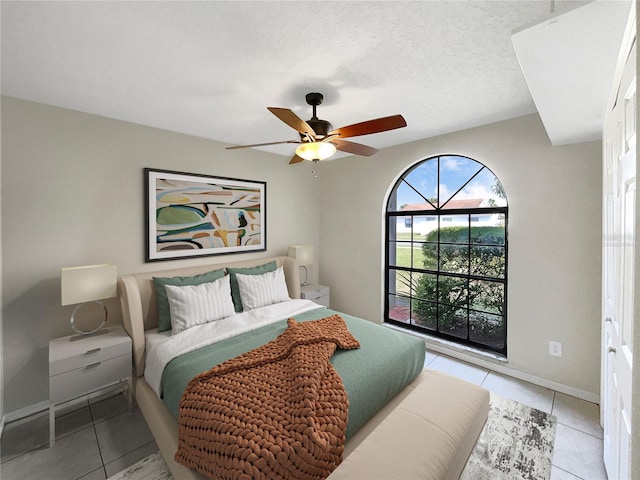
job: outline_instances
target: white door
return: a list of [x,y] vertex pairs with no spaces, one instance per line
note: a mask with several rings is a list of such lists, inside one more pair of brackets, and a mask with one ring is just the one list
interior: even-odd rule
[[609,479],[630,479],[632,416],[632,387],[634,296],[636,192],[636,53],[634,28],[633,36],[627,36],[624,67],[621,71],[615,86],[615,97],[605,119],[603,142],[604,157],[603,182],[604,203],[603,208],[603,295],[602,412],[604,431],[604,461]]

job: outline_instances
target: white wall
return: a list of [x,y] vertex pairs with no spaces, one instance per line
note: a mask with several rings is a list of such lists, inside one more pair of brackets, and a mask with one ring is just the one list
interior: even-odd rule
[[[400,174],[413,164],[428,157],[443,154],[461,154],[482,162],[496,174],[504,186],[509,203],[508,312],[508,366],[512,369],[595,395],[599,393],[600,294],[601,260],[601,143],[597,142],[552,148],[537,114],[386,149],[371,158],[356,157],[324,163],[322,173],[321,243],[323,252],[320,268],[320,282],[330,286],[332,307],[378,322],[383,318],[384,260],[384,212],[387,194]],[[548,340],[562,341],[563,358],[548,356]]]
[[[50,338],[71,334],[69,319],[73,306],[60,307],[60,267],[107,262],[117,263],[119,275],[133,272],[158,270],[190,265],[286,254],[289,244],[313,244],[319,259],[318,183],[306,170],[288,165],[288,159],[254,150],[226,151],[221,143],[10,98],[2,97],[2,204],[4,324],[4,370],[5,412],[11,413],[48,400],[48,342]],[[144,264],[144,216],[143,167],[150,167],[267,182],[267,252]],[[121,314],[118,299],[107,300],[112,323],[121,323]],[[310,269],[310,280],[317,280],[317,269]]]

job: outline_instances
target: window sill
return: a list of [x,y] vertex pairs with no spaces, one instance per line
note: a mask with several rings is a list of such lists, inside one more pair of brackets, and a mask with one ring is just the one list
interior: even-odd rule
[[473,348],[465,345],[461,345],[454,342],[424,334],[389,323],[383,322],[383,326],[415,336],[423,340],[427,349],[435,352],[440,353],[472,363],[482,362],[486,360],[503,364],[508,364],[508,359],[506,356]]

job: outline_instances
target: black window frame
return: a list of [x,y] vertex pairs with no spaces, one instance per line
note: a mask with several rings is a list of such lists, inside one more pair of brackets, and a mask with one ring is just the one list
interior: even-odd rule
[[[390,211],[391,202],[396,202],[395,194],[407,175],[423,163],[438,159],[438,184],[440,180],[440,158],[454,156],[476,161],[481,168],[450,197],[451,200],[484,169],[494,173],[478,160],[461,155],[440,155],[425,159],[408,168],[400,177],[392,189],[388,199],[385,217],[385,265],[384,322],[406,329],[450,341],[479,350],[493,353],[507,357],[507,325],[508,251],[508,203],[505,207],[500,206],[473,208],[447,209],[447,202],[441,206],[433,204],[420,192],[408,183],[432,208],[426,210]],[[413,263],[413,247],[412,250],[410,267],[399,266],[391,263],[391,245],[398,242],[395,229],[398,220],[390,221],[397,217],[411,217],[411,244],[415,242],[414,238],[415,217],[436,217],[438,224],[438,237],[437,246],[438,250],[448,243],[440,241],[440,228],[448,226],[442,222],[444,216],[466,215],[469,234],[468,242],[459,245],[469,245],[469,265],[471,265],[471,248],[474,244],[471,240],[471,229],[474,225],[472,216],[500,214],[504,225],[504,244],[499,246],[504,248],[504,277],[500,278],[472,274],[470,267],[466,273],[453,273],[440,270],[440,264],[435,269],[417,268]],[[390,287],[396,271],[403,271],[408,273],[429,274],[439,277],[450,277],[462,279],[468,287],[470,281],[488,281],[502,284],[504,293],[502,311],[503,331],[501,348],[477,342],[471,336],[470,312],[479,312],[467,304],[466,309],[466,337],[454,336],[441,331],[439,323],[436,318],[434,330],[412,322],[411,314],[414,300],[425,301],[409,295],[399,295],[397,291],[391,292]],[[390,298],[392,295],[409,299],[409,318],[407,322],[390,318]],[[439,293],[436,289],[435,305],[438,310],[447,304],[440,301]]]

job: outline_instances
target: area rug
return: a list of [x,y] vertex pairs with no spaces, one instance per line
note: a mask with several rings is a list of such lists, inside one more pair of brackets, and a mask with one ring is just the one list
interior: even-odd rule
[[169,470],[160,453],[156,452],[143,459],[126,469],[109,478],[108,480],[172,480],[173,478]]
[[[476,446],[461,476],[461,480],[548,480],[550,476],[556,425],[556,417],[511,400],[496,395],[491,393],[490,410],[486,426],[481,437],[486,442],[486,447]],[[160,453],[155,453],[113,476],[108,480],[171,480],[172,477]]]
[[486,443],[486,449],[478,445],[472,454],[461,476],[461,480],[548,480],[550,476],[556,427],[556,418],[552,415],[491,393],[490,408],[488,419],[481,437]]

